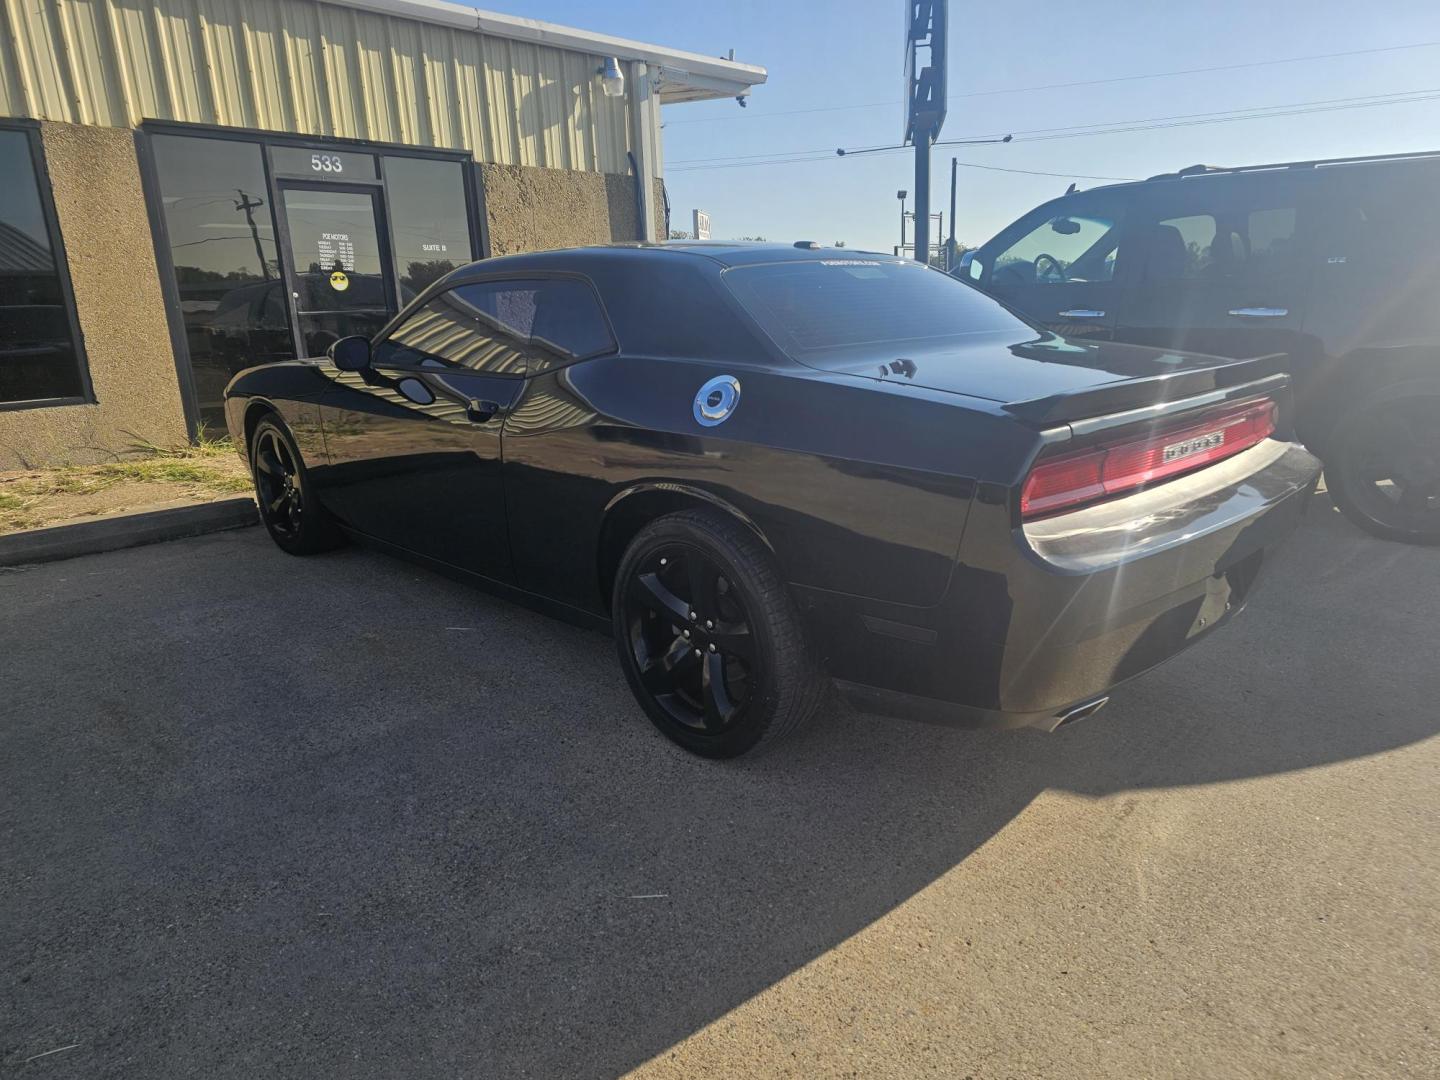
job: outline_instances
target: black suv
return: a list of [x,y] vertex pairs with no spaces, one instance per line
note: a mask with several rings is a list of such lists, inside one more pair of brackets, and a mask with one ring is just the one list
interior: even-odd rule
[[1068,193],[1033,210],[963,259],[955,274],[1040,323],[1071,338],[1100,338],[1235,357],[1281,354],[1296,382],[1299,434],[1326,463],[1327,486],[1340,509],[1358,525],[1384,538],[1440,544],[1440,156],[1439,152],[1218,169],[1200,165],[1137,182]]

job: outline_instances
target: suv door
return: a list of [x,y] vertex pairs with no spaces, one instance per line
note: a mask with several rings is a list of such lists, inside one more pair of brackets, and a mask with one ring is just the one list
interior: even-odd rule
[[1117,192],[1096,192],[1070,196],[1042,206],[1004,230],[972,256],[962,276],[1034,321],[1066,336],[1091,339],[1111,337],[1121,299],[1126,269],[1124,200]]
[[1300,355],[1306,352],[1301,334],[1312,263],[1310,248],[1314,177],[1310,173],[1288,170],[1270,173],[1188,177],[1154,182],[1141,189],[1133,220],[1135,282],[1117,323],[1115,337],[1121,341],[1240,358],[1280,352]]
[[1440,295],[1440,181],[1440,160],[1435,159],[1349,164],[1328,167],[1323,171],[1324,205],[1314,262],[1313,303],[1306,322],[1307,330],[1326,343],[1329,356],[1339,359],[1357,348],[1405,343],[1440,345],[1440,313],[1435,302]]

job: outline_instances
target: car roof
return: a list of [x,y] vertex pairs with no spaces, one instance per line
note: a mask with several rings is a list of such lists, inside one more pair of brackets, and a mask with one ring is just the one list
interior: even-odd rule
[[693,260],[716,268],[780,262],[836,260],[899,263],[908,261],[892,255],[845,248],[822,247],[803,240],[795,243],[707,241],[684,240],[655,243],[631,242],[556,249],[493,257],[468,264],[449,275],[454,280],[500,273],[575,271],[580,272],[618,263],[657,262],[674,259]]

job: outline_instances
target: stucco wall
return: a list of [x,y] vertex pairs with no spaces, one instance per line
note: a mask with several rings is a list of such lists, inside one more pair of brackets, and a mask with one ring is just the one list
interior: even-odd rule
[[184,443],[187,436],[172,349],[139,174],[133,134],[130,130],[49,123],[42,124],[42,140],[64,247],[69,264],[84,347],[96,403],[0,411],[0,470],[31,465],[105,460],[141,439],[166,446]]
[[635,181],[630,176],[481,163],[479,169],[484,191],[492,255],[638,239]]

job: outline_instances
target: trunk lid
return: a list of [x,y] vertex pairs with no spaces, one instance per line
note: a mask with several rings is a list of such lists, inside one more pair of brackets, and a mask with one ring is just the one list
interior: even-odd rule
[[1109,342],[1077,342],[1046,334],[1016,343],[1013,331],[978,333],[959,343],[951,341],[941,348],[909,349],[889,360],[871,351],[868,355],[806,356],[807,364],[826,370],[1000,402],[1006,411],[1027,423],[1044,426],[1142,408],[1252,382],[1280,370],[1280,355],[1237,360]]

